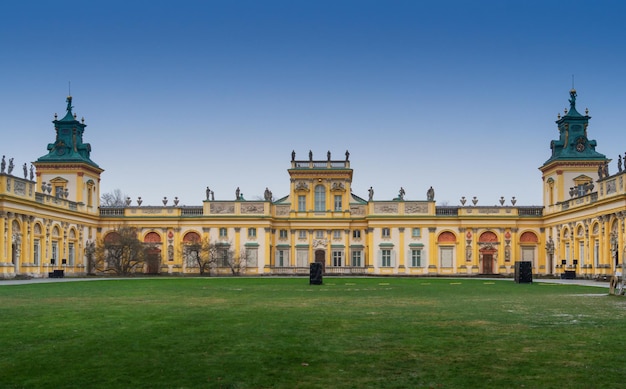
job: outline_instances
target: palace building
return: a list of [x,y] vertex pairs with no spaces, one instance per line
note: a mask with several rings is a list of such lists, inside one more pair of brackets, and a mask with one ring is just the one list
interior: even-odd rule
[[[289,194],[276,200],[267,192],[264,200],[247,201],[240,195],[234,200],[215,200],[207,187],[207,197],[198,206],[179,206],[177,202],[155,206],[127,200],[123,206],[100,207],[100,175],[104,170],[90,159],[91,145],[83,141],[86,125],[73,114],[72,99],[68,96],[66,116],[54,119],[55,140],[47,146],[47,153],[36,160],[28,172],[25,164],[16,174],[12,158],[8,164],[3,156],[0,178],[0,277],[10,278],[18,276],[47,277],[55,270],[63,270],[66,276],[79,276],[92,272],[86,253],[96,243],[103,242],[121,226],[135,226],[140,241],[151,249],[146,261],[135,271],[150,274],[199,275],[199,266],[187,256],[186,245],[203,240],[225,247],[235,256],[245,259],[244,273],[251,275],[308,275],[311,262],[322,262],[326,274],[443,276],[512,275],[516,261],[531,261],[533,275],[558,276],[567,272],[578,277],[595,278],[612,275],[624,249],[626,206],[626,185],[620,156],[616,173],[608,174],[608,157],[596,151],[596,141],[588,138],[589,115],[576,110],[576,90],[570,90],[570,109],[556,121],[560,137],[550,143],[551,154],[541,166],[543,189],[543,206],[523,206],[501,198],[499,206],[478,206],[471,198],[458,206],[439,206],[431,189],[423,200],[406,200],[402,192],[394,199],[374,200],[372,194],[361,197],[352,192],[353,173],[348,152],[342,159],[314,159],[311,153],[307,159],[297,159],[294,152],[287,168],[290,182]],[[216,262],[211,270],[213,274],[231,274],[225,263]]]

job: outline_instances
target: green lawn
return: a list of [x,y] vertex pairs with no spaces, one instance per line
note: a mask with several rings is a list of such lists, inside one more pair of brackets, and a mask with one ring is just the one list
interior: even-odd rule
[[550,284],[516,284],[510,281],[460,280],[413,278],[326,278],[322,286],[310,286],[307,278],[257,278],[140,279],[0,286],[0,388],[141,388],[505,388],[618,388],[626,381],[626,298],[606,295],[608,289]]

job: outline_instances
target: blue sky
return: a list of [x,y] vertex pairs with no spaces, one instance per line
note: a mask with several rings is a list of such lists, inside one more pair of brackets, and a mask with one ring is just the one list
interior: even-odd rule
[[556,119],[566,106],[574,74],[579,110],[590,109],[589,137],[598,141],[597,150],[613,160],[611,167],[614,172],[618,154],[626,152],[626,133],[621,111],[626,101],[625,3],[618,1],[317,1],[127,1],[41,1],[5,2],[0,6],[0,114],[2,118],[0,153],[14,158],[18,166],[46,154],[46,145],[54,140],[53,114],[63,114],[70,81],[76,114],[87,122],[84,140],[92,145],[92,159],[103,168],[101,192],[120,190],[134,199],[141,195],[145,204],[158,205],[163,197],[179,197],[184,205],[201,205],[207,185],[214,190],[216,199],[231,200],[238,186],[247,199],[258,199],[268,186],[277,198],[288,194],[291,151],[306,160],[309,149],[322,160],[329,150],[340,159],[348,149],[354,174],[353,193],[366,198],[369,186],[374,186],[376,200],[393,199],[402,185],[409,200],[426,200],[426,190],[433,185],[438,204],[457,205],[461,196],[478,196],[479,205],[495,205],[500,197],[517,197],[519,206],[542,204],[540,165],[550,157],[549,140],[557,138]]

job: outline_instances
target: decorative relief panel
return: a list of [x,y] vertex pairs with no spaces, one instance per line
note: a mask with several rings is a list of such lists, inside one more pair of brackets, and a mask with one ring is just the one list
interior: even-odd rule
[[528,232],[524,232],[520,237],[520,243],[538,243],[538,238],[536,234],[532,232],[526,231]]
[[613,179],[606,182],[606,195],[617,192],[616,191],[616,183],[615,179]]
[[242,203],[241,206],[241,213],[244,214],[263,214],[264,212],[264,204],[262,203]]
[[14,193],[20,195],[25,195],[25,191],[26,187],[24,182],[19,181],[15,181],[14,189]]
[[408,202],[406,203],[405,204],[405,213],[408,214],[426,214],[428,211],[428,205],[423,203],[412,203]]
[[145,207],[146,208],[142,208],[141,211],[144,214],[156,214],[161,213],[161,208],[155,207],[157,208],[153,208]]
[[398,212],[398,204],[396,203],[375,203],[374,206],[374,213],[379,214],[397,214]]
[[478,213],[481,214],[496,214],[500,213],[500,209],[496,207],[482,207],[478,208]]
[[343,183],[341,182],[333,182],[331,186],[331,191],[345,191],[345,187]]
[[307,183],[303,181],[298,181],[295,185],[295,191],[309,191],[309,187]]
[[235,208],[234,203],[211,203],[210,206],[210,213],[213,214],[234,214],[235,210]]
[[290,206],[288,205],[278,205],[280,206],[276,206],[276,216],[286,216],[288,215],[290,210]]
[[482,233],[479,238],[479,242],[497,242],[498,240],[496,234],[490,231],[485,231],[487,232]]
[[314,239],[313,242],[313,248],[323,248],[327,246],[328,242],[328,240],[326,239]]
[[356,206],[352,205],[354,206],[350,206],[350,213],[353,215],[357,215],[357,216],[361,215],[365,215],[365,206],[361,205]]

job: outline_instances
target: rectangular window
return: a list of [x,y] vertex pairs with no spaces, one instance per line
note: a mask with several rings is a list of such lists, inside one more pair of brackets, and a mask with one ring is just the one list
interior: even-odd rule
[[224,227],[220,228],[219,232],[219,236],[223,238],[226,237],[227,237],[227,228],[222,228]]
[[58,242],[54,241],[53,240],[52,245],[51,260],[51,264],[59,264],[57,260],[58,258]]
[[412,237],[417,238],[421,237],[421,228],[412,228]]
[[362,251],[360,250],[355,250],[353,251],[352,252],[352,261],[351,266],[357,267],[361,267],[362,259]]
[[333,230],[333,239],[341,239],[341,230]]
[[306,230],[299,230],[298,233],[298,238],[301,239],[306,239],[307,235]]
[[323,239],[324,237],[324,231],[322,230],[316,230],[315,232],[317,240],[318,239]]
[[381,267],[391,267],[391,250],[389,249],[385,249],[381,250]]
[[334,251],[332,252],[333,260],[333,266],[342,266],[343,251]]
[[68,243],[68,265],[72,266],[74,265],[75,255],[74,243]]
[[582,266],[585,264],[584,257],[584,242],[580,241],[582,242],[579,242],[579,252],[578,263],[581,267]]
[[199,254],[200,255],[199,251],[194,248],[191,248],[187,247],[185,251],[186,266],[189,267],[198,267],[199,265],[198,261],[200,258]]
[[33,256],[33,261],[35,264],[39,264],[40,262],[40,240],[38,239],[34,239]]
[[570,262],[570,250],[569,243],[566,243],[565,246],[565,256],[566,264],[568,265],[572,264]]
[[283,267],[288,266],[287,259],[287,254],[286,250],[279,250],[277,251],[276,262],[276,266],[281,267]]
[[229,266],[229,250],[227,249],[223,249],[222,248],[220,257],[221,259],[221,265],[222,267],[226,267]]
[[420,267],[422,266],[421,261],[421,254],[422,250],[420,249],[412,249],[411,252],[411,266],[414,267]]
[[535,268],[535,251],[534,247],[522,247],[521,250],[522,259],[520,260],[524,261],[531,262],[533,268],[534,266]]
[[353,238],[356,239],[360,239],[361,237],[361,231],[359,230],[354,230],[353,233]]
[[382,231],[382,237],[385,238],[389,238],[390,236],[390,229],[388,228],[383,228]]
[[248,237],[251,238],[256,238],[256,228],[248,228]]
[[595,240],[594,249],[594,266],[597,267],[599,262],[599,240]]
[[440,266],[443,268],[449,268],[453,267],[453,257],[454,249],[451,247],[441,247],[440,250]]
[[304,195],[299,195],[298,198],[298,211],[301,212],[305,212],[306,210],[306,196]]
[[297,266],[300,267],[307,267],[309,266],[308,257],[308,250],[297,250]]
[[282,239],[287,239],[288,236],[287,231],[288,230],[282,229],[279,232],[279,238]]
[[246,249],[246,265],[252,267],[257,267],[258,257],[258,249],[254,248],[250,248]]
[[334,210],[337,211],[341,211],[342,209],[342,196],[340,195],[335,195],[334,198]]

